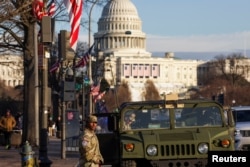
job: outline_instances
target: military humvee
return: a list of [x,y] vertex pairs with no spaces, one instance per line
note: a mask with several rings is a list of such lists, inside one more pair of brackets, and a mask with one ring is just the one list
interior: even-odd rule
[[[131,102],[125,103],[120,106],[119,113],[106,113],[96,114],[98,117],[98,123],[100,127],[97,133],[99,139],[101,152],[104,157],[105,165],[119,167],[176,167],[183,166],[188,167],[192,166],[197,167],[204,167],[207,165],[208,151],[230,151],[234,150],[234,124],[231,112],[226,115],[227,119],[225,118],[224,111],[221,105],[215,101],[197,100],[161,100],[159,101],[153,101]],[[125,124],[130,122],[129,126]]]

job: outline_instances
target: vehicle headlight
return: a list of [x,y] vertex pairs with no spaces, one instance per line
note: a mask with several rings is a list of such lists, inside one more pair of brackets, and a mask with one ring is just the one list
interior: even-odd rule
[[148,155],[150,156],[154,156],[157,155],[157,147],[154,145],[149,145],[146,150]]
[[206,154],[208,151],[208,144],[206,143],[200,143],[198,146],[198,152],[202,154]]

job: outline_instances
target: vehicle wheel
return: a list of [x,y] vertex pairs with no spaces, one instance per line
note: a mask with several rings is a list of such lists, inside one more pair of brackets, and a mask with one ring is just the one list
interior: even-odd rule
[[122,161],[121,166],[122,167],[136,167],[137,165],[136,166],[136,161],[132,160],[125,160],[127,161]]

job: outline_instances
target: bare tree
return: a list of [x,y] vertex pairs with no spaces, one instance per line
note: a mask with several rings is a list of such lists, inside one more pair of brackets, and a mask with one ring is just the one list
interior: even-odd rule
[[[31,144],[35,143],[35,124],[37,123],[34,119],[35,115],[34,111],[37,106],[34,107],[35,87],[39,85],[35,85],[35,59],[34,55],[36,55],[33,48],[36,40],[35,35],[37,28],[40,29],[41,23],[38,19],[34,16],[32,8],[33,0],[5,0],[1,2],[0,17],[0,52],[23,55],[24,75],[24,106],[23,110],[24,116],[24,122],[27,122],[24,125],[23,141],[29,140]],[[54,16],[56,21],[68,21],[69,18],[62,0],[57,0],[59,1],[54,1],[56,5],[56,12]],[[90,0],[85,1],[84,9],[88,9],[89,3],[94,3]],[[85,26],[87,21],[86,22],[83,17],[81,24],[83,26]],[[53,0],[43,0],[49,5]],[[99,6],[104,2],[100,1]]]
[[243,78],[248,74],[249,74],[250,65],[247,64],[249,63],[246,63],[243,61],[247,59],[240,54],[233,53],[233,54],[226,56],[228,57],[221,56],[217,56],[215,61],[212,63],[217,70],[215,74],[219,75],[228,81],[233,86],[237,86],[241,84],[242,82],[242,78]]
[[121,85],[120,85],[116,88],[113,90],[110,89],[105,95],[103,98],[104,102],[105,100],[105,105],[108,111],[111,112],[115,111],[118,107],[119,108],[122,103],[126,102],[130,102],[132,100],[131,93],[129,87],[128,82],[124,81],[122,81]]
[[236,101],[236,105],[249,105],[249,101],[250,99],[246,92],[248,92],[250,88],[250,84],[248,80],[250,66],[248,60],[240,54],[233,53],[227,56],[220,55],[216,57],[216,60],[208,63],[208,69],[209,67],[208,74],[209,78],[196,94],[193,95],[192,98],[201,98],[211,99],[213,97],[217,98],[219,94],[224,93],[224,105],[232,105],[232,101]]
[[153,81],[149,80],[147,80],[145,84],[145,100],[160,100],[161,98],[157,89],[155,86]]

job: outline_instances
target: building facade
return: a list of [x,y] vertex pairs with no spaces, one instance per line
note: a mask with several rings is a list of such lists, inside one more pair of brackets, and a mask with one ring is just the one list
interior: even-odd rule
[[139,96],[141,95],[144,88],[144,83],[148,80],[152,80],[159,91],[159,93],[172,93],[170,92],[180,93],[184,92],[190,87],[197,86],[197,66],[203,62],[195,60],[179,60],[174,58],[174,53],[166,53],[165,58],[153,57],[151,53],[146,50],[146,35],[142,30],[142,22],[135,6],[130,0],[112,0],[107,3],[103,9],[102,14],[98,22],[98,32],[94,34],[95,43],[97,43],[96,51],[98,52],[98,60],[103,62],[103,66],[100,66],[97,73],[102,76],[112,85],[116,85],[123,81],[127,81],[130,86],[133,98],[133,100],[140,100],[144,98]]
[[23,85],[24,76],[23,69],[23,60],[22,56],[4,55],[0,55],[0,82],[9,87],[14,87],[18,86]]

